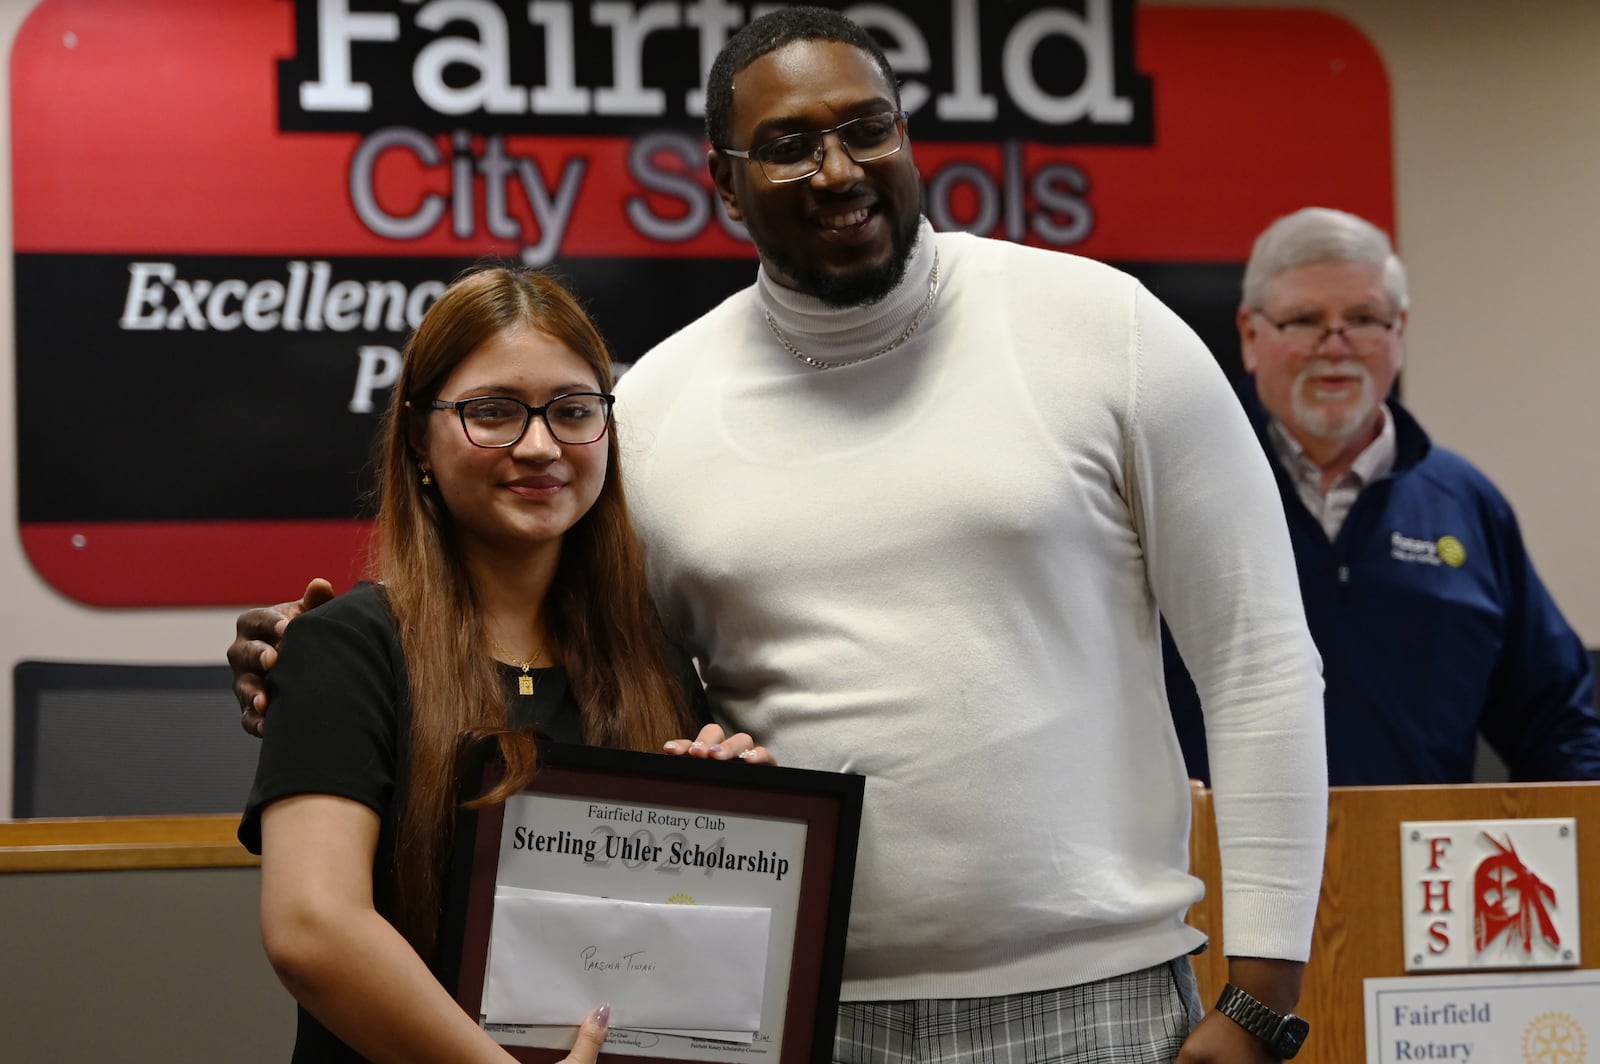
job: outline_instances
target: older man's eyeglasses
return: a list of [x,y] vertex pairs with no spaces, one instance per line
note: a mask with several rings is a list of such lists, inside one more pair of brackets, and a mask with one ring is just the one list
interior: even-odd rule
[[826,153],[825,136],[833,134],[848,157],[858,164],[875,162],[893,155],[903,148],[906,118],[904,112],[887,111],[853,119],[831,128],[785,135],[766,142],[747,151],[724,148],[717,149],[723,155],[757,162],[768,180],[773,183],[786,183],[804,180],[820,172]]
[[560,395],[541,406],[532,406],[510,397],[498,396],[476,397],[457,401],[433,400],[426,405],[432,411],[453,410],[457,412],[468,441],[475,446],[485,448],[504,448],[513,446],[523,438],[533,417],[542,417],[550,434],[557,442],[572,445],[593,443],[604,436],[609,425],[614,396],[604,393],[577,392]]
[[1281,334],[1286,340],[1297,348],[1313,352],[1337,334],[1356,352],[1371,352],[1380,348],[1398,324],[1397,320],[1388,320],[1357,314],[1336,327],[1327,325],[1320,318],[1312,317],[1293,318],[1279,322],[1260,310],[1254,312]]

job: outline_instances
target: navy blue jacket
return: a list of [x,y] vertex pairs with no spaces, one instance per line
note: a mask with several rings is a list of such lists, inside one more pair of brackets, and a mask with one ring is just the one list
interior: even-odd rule
[[[1466,459],[1433,444],[1418,423],[1396,400],[1387,405],[1396,427],[1397,457],[1394,472],[1363,489],[1333,543],[1303,504],[1266,436],[1268,420],[1247,377],[1240,397],[1268,453],[1284,503],[1311,634],[1323,658],[1329,775],[1331,785],[1422,784],[1471,782],[1479,731],[1505,762],[1513,780],[1600,780],[1600,717],[1595,713],[1591,658],[1535,573],[1508,500]],[[1191,776],[1209,780],[1200,710],[1194,689],[1169,638],[1164,642],[1169,698]]]

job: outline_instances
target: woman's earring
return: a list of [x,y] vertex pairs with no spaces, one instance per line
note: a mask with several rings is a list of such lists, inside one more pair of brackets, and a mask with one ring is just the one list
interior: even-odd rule
[[424,486],[430,486],[433,482],[429,471],[426,467],[422,467],[422,474],[420,483]]

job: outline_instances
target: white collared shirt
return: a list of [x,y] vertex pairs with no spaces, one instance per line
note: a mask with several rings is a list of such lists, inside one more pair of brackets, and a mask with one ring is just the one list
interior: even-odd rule
[[1387,475],[1393,470],[1397,454],[1394,422],[1386,407],[1381,405],[1382,425],[1378,436],[1356,458],[1349,469],[1325,492],[1321,487],[1322,469],[1305,454],[1304,448],[1276,418],[1270,424],[1268,434],[1277,457],[1288,473],[1302,502],[1323,528],[1330,541],[1335,540],[1360,491],[1369,484]]

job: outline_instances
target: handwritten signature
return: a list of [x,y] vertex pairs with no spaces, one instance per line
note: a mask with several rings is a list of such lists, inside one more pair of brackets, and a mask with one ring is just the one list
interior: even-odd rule
[[598,946],[589,945],[580,952],[584,971],[615,972],[624,972],[645,974],[656,971],[657,966],[655,962],[645,959],[646,950],[639,950],[623,954],[613,958],[599,956]]

